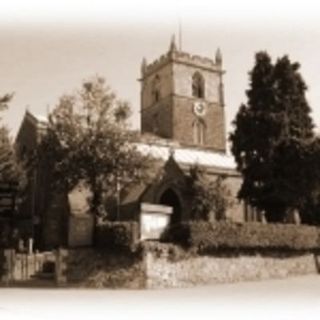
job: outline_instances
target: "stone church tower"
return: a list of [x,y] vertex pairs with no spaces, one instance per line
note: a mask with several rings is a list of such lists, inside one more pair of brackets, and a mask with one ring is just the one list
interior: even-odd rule
[[225,133],[224,94],[222,77],[224,73],[222,66],[222,55],[218,49],[214,60],[208,58],[192,55],[178,50],[173,36],[168,52],[149,65],[144,58],[141,67],[141,121],[142,133],[152,133],[162,138],[174,140],[185,146],[206,148],[225,153],[226,148]]

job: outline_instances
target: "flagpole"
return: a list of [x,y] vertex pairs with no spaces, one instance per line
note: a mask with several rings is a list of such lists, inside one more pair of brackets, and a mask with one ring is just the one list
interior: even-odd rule
[[179,18],[179,51],[182,51],[182,33],[181,20],[179,16]]

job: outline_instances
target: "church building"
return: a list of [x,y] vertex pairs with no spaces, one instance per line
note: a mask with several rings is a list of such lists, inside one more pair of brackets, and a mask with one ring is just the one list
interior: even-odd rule
[[[249,207],[236,198],[242,180],[232,156],[227,154],[226,145],[225,112],[223,76],[224,74],[222,54],[218,48],[214,59],[189,54],[178,49],[173,38],[167,52],[154,62],[148,63],[144,58],[141,65],[141,133],[136,145],[139,151],[158,160],[159,170],[154,173],[154,182],[136,186],[120,197],[120,205],[116,210],[110,209],[110,217],[115,220],[139,220],[141,202],[171,206],[173,209],[172,222],[191,219],[191,200],[184,187],[186,179],[192,166],[202,167],[210,179],[221,177],[233,200],[232,206],[227,210],[225,219],[240,222],[260,219]],[[36,172],[31,199],[39,199],[39,203],[30,202],[33,219],[33,223],[37,224],[38,236],[47,248],[68,243],[70,227],[65,217],[77,214],[70,204],[64,203],[60,197],[51,197],[45,194],[48,190],[43,184],[41,174]],[[20,128],[16,141],[19,150],[24,152],[38,143],[45,126],[45,120],[34,115],[27,111]],[[78,211],[79,217],[85,213]],[[212,219],[219,219],[213,215]]]
[[224,93],[223,77],[224,73],[222,55],[218,48],[214,59],[194,55],[178,50],[173,37],[168,52],[149,65],[144,58],[141,67],[141,137],[137,145],[140,152],[151,155],[163,163],[161,175],[156,179],[152,185],[136,188],[122,200],[122,215],[127,218],[134,212],[139,213],[139,204],[143,202],[168,205],[174,207],[173,221],[192,219],[191,212],[191,199],[182,187],[191,167],[196,165],[204,170],[209,179],[223,178],[223,183],[230,192],[232,200],[232,205],[226,212],[226,219],[239,222],[256,220],[260,219],[252,209],[236,198],[242,180],[232,156],[227,154],[226,145]]

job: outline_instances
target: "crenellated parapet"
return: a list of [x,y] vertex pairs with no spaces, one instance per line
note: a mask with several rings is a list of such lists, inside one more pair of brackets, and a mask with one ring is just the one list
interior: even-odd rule
[[180,63],[205,69],[217,72],[223,72],[222,67],[222,55],[220,49],[217,50],[216,55],[214,60],[209,58],[191,54],[178,49],[175,43],[174,36],[170,43],[169,51],[165,54],[161,55],[158,59],[149,64],[147,64],[145,59],[143,60],[141,70],[142,79],[143,78],[155,72],[160,69],[165,65],[172,62],[176,63]]
[[162,55],[156,60],[149,64],[145,64],[145,62],[143,62],[141,70],[142,72],[141,76],[143,78],[155,72],[171,61],[170,52],[167,53]]

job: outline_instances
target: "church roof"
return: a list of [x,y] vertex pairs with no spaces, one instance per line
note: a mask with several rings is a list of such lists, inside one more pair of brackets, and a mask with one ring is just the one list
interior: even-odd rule
[[[133,140],[140,141],[134,143],[137,147],[138,151],[145,155],[149,155],[154,158],[165,162],[168,160],[171,154],[176,162],[181,165],[198,165],[210,168],[210,167],[214,167],[229,170],[236,170],[236,164],[233,157],[221,152],[216,152],[212,150],[193,147],[186,147],[181,145],[176,141],[163,139],[151,134],[144,134],[140,135],[137,131],[138,138]],[[48,123],[47,117],[31,114],[28,110],[25,115],[37,125],[42,127],[46,127]]]
[[154,158],[161,160],[166,161],[168,160],[171,154],[176,162],[179,164],[190,165],[198,165],[208,167],[216,167],[229,170],[236,170],[236,164],[233,157],[226,154],[222,153],[215,152],[211,150],[196,148],[191,148],[180,146],[165,145],[150,143],[151,144],[140,142],[136,144],[138,151],[145,155],[149,155]]

